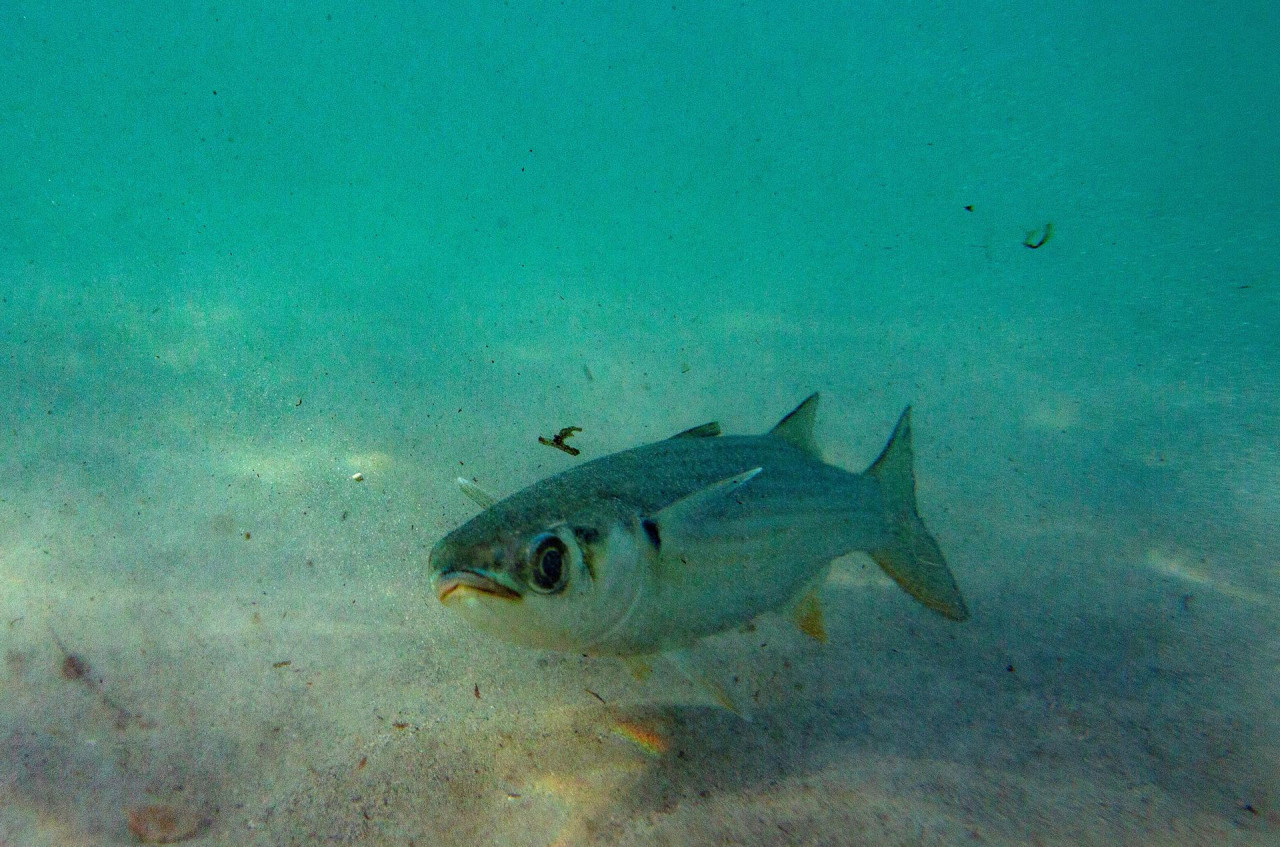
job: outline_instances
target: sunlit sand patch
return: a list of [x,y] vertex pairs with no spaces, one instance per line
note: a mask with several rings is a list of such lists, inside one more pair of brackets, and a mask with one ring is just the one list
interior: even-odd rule
[[240,343],[239,333],[245,319],[241,308],[228,302],[200,303],[190,301],[163,311],[159,320],[141,322],[131,327],[145,348],[150,350],[157,360],[164,365],[178,371],[189,371],[216,357],[212,355],[216,350],[232,347]]
[[561,348],[540,344],[509,344],[502,350],[503,354],[511,360],[517,361],[527,365],[553,365],[565,360],[568,354]]
[[1033,404],[1024,417],[1024,426],[1035,429],[1061,431],[1075,428],[1081,424],[1081,405],[1079,401],[1069,397],[1058,396],[1042,398]]
[[268,450],[250,450],[243,447],[227,454],[225,461],[227,467],[234,476],[254,477],[268,484],[277,484],[295,481],[305,476],[314,474],[326,461],[331,462],[322,451],[313,448]]
[[360,473],[361,481],[372,474],[385,472],[393,466],[392,455],[386,452],[374,450],[343,454],[332,452],[323,445],[307,445],[270,449],[250,449],[241,447],[227,453],[225,464],[232,474],[239,477],[252,477],[268,484],[288,484],[336,473],[349,479]]
[[557,845],[589,843],[592,824],[618,805],[618,798],[627,796],[627,786],[644,774],[670,747],[669,728],[660,714],[605,709],[558,710],[547,717],[543,730],[530,738],[528,744],[518,744],[503,751],[510,760],[498,762],[498,771],[508,773],[509,798],[521,801],[534,794],[560,811],[560,825],[550,843]]
[[392,467],[392,458],[390,454],[382,451],[368,451],[370,452],[355,453],[348,455],[345,460],[346,466],[351,473],[384,472]]
[[860,562],[852,559],[847,562],[839,561],[833,566],[828,577],[827,585],[841,589],[862,588],[890,588],[895,586],[892,580],[873,564],[864,565]]
[[1273,604],[1274,600],[1263,593],[1241,586],[1236,585],[1212,574],[1205,565],[1192,563],[1191,554],[1184,551],[1176,551],[1172,552],[1150,547],[1147,552],[1147,565],[1158,572],[1188,583],[1204,587],[1234,598],[1254,603]]
[[1245,449],[1233,456],[1226,473],[1225,484],[1237,508],[1263,527],[1276,527],[1275,515],[1280,514],[1280,450],[1268,446],[1262,447],[1256,446]]
[[781,337],[796,337],[811,338],[817,335],[836,338],[860,335],[861,328],[847,326],[840,322],[825,324],[813,316],[798,316],[788,310],[754,309],[721,313],[707,318],[707,323],[724,332],[748,334],[768,334]]
[[67,809],[30,808],[31,802],[20,801],[5,803],[5,828],[0,831],[7,836],[20,835],[25,840],[1,843],[21,843],[36,847],[47,845],[51,847],[88,847],[101,843],[85,826],[77,821],[75,813]]

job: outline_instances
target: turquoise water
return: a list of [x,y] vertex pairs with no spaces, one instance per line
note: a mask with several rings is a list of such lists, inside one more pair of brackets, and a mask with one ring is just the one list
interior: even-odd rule
[[[0,844],[124,844],[167,836],[205,844],[1270,844],[1280,838],[1280,569],[1280,284],[1275,256],[1280,185],[1280,11],[1244,0],[1214,4],[594,4],[290,4],[265,13],[252,4],[6,4],[0,11],[0,391],[0,636]],[[818,436],[828,460],[858,471],[875,457],[903,405],[914,404],[919,506],[948,556],[974,616],[957,625],[918,607],[860,555],[839,561],[822,595],[829,641],[819,646],[778,618],[712,641],[713,661],[753,699],[754,721],[744,722],[666,668],[641,683],[615,662],[524,650],[486,638],[441,607],[422,580],[427,550],[475,510],[453,483],[461,474],[502,495],[579,462],[718,418],[726,432],[761,432],[814,389],[824,393]],[[576,459],[536,440],[576,424]]]

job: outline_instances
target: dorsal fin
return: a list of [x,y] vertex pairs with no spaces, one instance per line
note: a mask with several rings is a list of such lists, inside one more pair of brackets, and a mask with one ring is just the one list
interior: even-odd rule
[[720,436],[721,432],[719,422],[713,421],[683,431],[671,437],[672,439],[685,438],[699,438]]
[[820,394],[816,392],[809,396],[775,426],[769,434],[782,439],[798,449],[815,457],[821,456],[813,437],[814,423]]

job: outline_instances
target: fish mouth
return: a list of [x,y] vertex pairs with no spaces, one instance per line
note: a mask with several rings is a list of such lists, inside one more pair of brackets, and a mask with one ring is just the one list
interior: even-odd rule
[[507,600],[520,600],[522,595],[490,577],[474,571],[453,571],[441,575],[436,584],[435,589],[438,599],[443,603],[459,600],[467,596],[482,595]]

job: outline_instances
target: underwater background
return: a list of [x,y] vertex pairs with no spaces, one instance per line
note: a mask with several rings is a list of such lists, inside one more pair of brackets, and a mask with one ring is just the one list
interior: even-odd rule
[[[95,845],[180,840],[213,845],[1274,844],[1280,841],[1280,225],[1280,6],[1267,2],[507,3],[6,3],[0,7],[0,735],[0,845]],[[427,550],[474,511],[456,476],[503,495],[576,463],[718,419],[727,433],[761,432],[813,390],[824,392],[818,435],[828,461],[860,471],[875,457],[903,406],[913,404],[920,509],[942,545],[974,614],[958,625],[917,606],[860,554],[839,561],[823,593],[829,641],[819,646],[779,618],[713,640],[713,655],[750,692],[756,714],[746,723],[667,670],[641,683],[614,661],[525,650],[487,638],[441,607],[424,581]],[[579,459],[538,443],[571,424]]]

